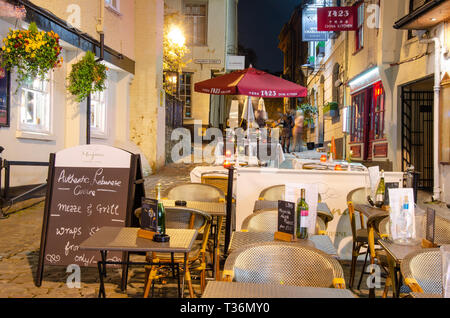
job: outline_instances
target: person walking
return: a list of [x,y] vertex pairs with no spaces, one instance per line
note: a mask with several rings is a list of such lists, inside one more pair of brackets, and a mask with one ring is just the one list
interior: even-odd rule
[[304,117],[302,111],[298,110],[297,110],[294,122],[293,135],[293,152],[301,151],[302,150],[303,140],[302,141],[303,133],[303,127]]
[[292,136],[293,121],[291,116],[290,116],[289,112],[286,112],[280,120],[277,126],[281,126],[281,145],[283,149],[283,152],[288,153],[290,152],[290,139]]

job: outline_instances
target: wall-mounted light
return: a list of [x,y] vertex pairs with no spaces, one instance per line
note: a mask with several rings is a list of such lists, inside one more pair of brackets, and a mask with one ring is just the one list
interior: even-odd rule
[[308,64],[305,64],[301,66],[301,70],[303,74],[305,77],[309,77],[313,72],[314,71],[314,67],[312,65]]

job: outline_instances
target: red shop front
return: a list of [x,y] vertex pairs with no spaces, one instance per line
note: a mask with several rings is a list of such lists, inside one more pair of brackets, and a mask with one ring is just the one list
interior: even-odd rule
[[378,68],[374,68],[353,79],[349,83],[351,96],[352,106],[350,110],[350,150],[353,152],[352,157],[356,159],[365,160],[372,160],[375,158],[387,158],[388,154],[388,144],[384,133],[385,123],[384,115],[385,111],[385,95],[383,86],[378,72]]

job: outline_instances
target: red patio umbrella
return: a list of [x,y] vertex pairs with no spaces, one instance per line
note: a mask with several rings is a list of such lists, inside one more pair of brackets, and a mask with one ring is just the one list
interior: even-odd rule
[[195,83],[194,89],[197,92],[219,95],[243,95],[256,97],[273,98],[289,97],[290,98],[303,97],[307,96],[307,88],[251,67],[237,71],[204,81]]

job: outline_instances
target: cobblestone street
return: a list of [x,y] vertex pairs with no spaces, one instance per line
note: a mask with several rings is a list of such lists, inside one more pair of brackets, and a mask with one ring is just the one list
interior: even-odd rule
[[[41,230],[43,218],[44,198],[36,198],[22,203],[28,205],[35,203],[33,206],[20,210],[20,205],[10,208],[8,219],[0,219],[0,298],[97,298],[99,281],[97,267],[81,268],[81,288],[68,288],[66,281],[70,274],[66,272],[66,267],[56,266],[45,266],[43,281],[41,287],[36,287],[34,280],[36,276],[41,236]],[[106,295],[110,298],[140,298],[143,294],[145,270],[139,267],[132,267],[129,271],[128,289],[124,292],[120,291],[121,269],[110,269],[105,281]],[[177,183],[190,181],[189,173],[197,165],[191,164],[169,164],[157,173],[146,178],[145,182],[146,196],[150,197],[154,196],[154,187],[158,182],[162,182],[162,191],[164,196],[169,187]],[[154,297],[177,297],[176,282],[169,279],[165,285],[155,284]],[[365,297],[369,296],[365,281],[367,276],[365,276],[361,285],[361,291],[354,291],[358,296]],[[341,260],[347,281],[350,270],[349,262]],[[196,294],[200,297],[200,287],[198,278],[193,276],[194,287]],[[355,281],[358,282],[362,264],[358,264]],[[132,255],[133,260],[143,260],[144,256]],[[377,290],[377,296],[381,296],[382,288]],[[187,287],[184,294],[188,296]]]

